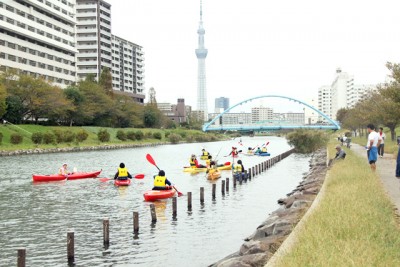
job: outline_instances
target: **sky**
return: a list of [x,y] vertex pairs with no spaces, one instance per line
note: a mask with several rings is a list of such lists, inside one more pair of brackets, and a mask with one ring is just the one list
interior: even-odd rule
[[[231,106],[249,98],[265,95],[282,95],[310,103],[310,99],[317,98],[318,87],[333,83],[337,67],[354,76],[355,84],[378,84],[384,82],[390,74],[385,65],[388,62],[400,63],[400,22],[398,14],[400,2],[393,0],[355,0],[351,1],[339,0],[302,0],[271,1],[267,0],[203,0],[203,24],[205,31],[205,46],[208,50],[206,62],[207,95],[209,112],[214,111],[215,97],[229,97]],[[176,104],[178,98],[184,98],[187,105],[197,108],[197,59],[195,53],[198,40],[197,30],[199,25],[200,11],[200,0],[105,0],[111,4],[112,33],[143,47],[145,54],[145,103],[148,99],[148,90],[151,86],[155,89],[157,102]],[[293,109],[287,100],[264,98],[256,105],[273,106],[278,109]],[[241,112],[240,107],[231,111]]]

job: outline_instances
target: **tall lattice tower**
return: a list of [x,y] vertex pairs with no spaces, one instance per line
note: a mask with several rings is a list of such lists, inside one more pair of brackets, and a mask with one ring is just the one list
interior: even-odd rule
[[205,31],[203,27],[202,14],[202,0],[200,0],[200,16],[199,27],[197,31],[198,35],[198,47],[195,51],[198,61],[198,79],[197,84],[198,82],[197,89],[197,110],[204,112],[204,120],[207,121],[208,119],[208,110],[207,97],[206,80],[205,61],[208,51],[204,46],[204,37]]

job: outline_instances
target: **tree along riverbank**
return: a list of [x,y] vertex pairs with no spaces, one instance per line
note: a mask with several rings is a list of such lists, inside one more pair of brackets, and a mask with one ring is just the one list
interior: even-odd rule
[[281,207],[270,214],[268,218],[259,226],[253,234],[246,238],[244,242],[238,251],[209,266],[216,267],[241,266],[264,266],[292,231],[294,227],[301,219],[317,195],[324,181],[327,170],[327,154],[326,149],[321,149],[313,153],[310,162],[310,171],[303,177],[303,181],[292,192],[288,193],[287,197],[277,200]]

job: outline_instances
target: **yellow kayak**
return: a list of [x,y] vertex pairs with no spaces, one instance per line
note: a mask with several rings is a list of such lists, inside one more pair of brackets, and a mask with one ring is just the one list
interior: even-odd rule
[[184,170],[182,171],[187,172],[193,173],[196,172],[204,172],[208,169],[206,168],[198,168],[188,167],[184,167]]
[[209,171],[207,175],[207,179],[210,180],[212,180],[217,179],[221,177],[221,172],[218,170],[213,169]]

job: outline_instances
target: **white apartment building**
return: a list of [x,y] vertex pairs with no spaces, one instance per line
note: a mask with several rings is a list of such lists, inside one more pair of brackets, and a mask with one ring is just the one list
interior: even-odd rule
[[24,1],[10,0],[0,2],[0,72],[13,67],[22,73],[31,75],[35,77],[41,77],[50,82],[63,88],[76,81],[76,75],[75,56],[76,52],[75,43],[75,0],[36,0]]
[[[321,86],[318,90],[318,110],[319,110],[326,115],[331,118],[332,118],[331,99],[331,87],[329,86]],[[322,121],[324,120],[322,116],[321,115],[318,119],[318,121]]]
[[[319,114],[314,110],[310,108],[306,107],[304,109],[304,119],[305,119],[304,123],[307,124],[316,124],[319,118]],[[315,98],[311,99],[306,103],[308,104],[314,108],[316,109],[320,109],[318,107],[318,103],[317,99],[313,99]]]
[[[251,124],[252,118],[252,114],[250,113],[241,112],[239,113],[223,113],[225,114],[221,116],[219,120],[215,121],[214,125],[240,125]],[[210,121],[222,113],[209,113],[208,117]]]
[[112,84],[114,90],[122,91],[132,93],[137,95],[139,99],[141,95],[142,103],[143,103],[144,97],[144,52],[142,47],[112,34]]
[[272,108],[264,107],[253,107],[251,110],[251,121],[252,123],[256,123],[268,120],[272,120],[273,118],[273,110]]
[[354,77],[344,72],[339,68],[336,71],[336,76],[331,86],[323,86],[319,89],[318,94],[318,104],[319,110],[326,114],[331,118],[335,120],[338,110],[344,108],[351,108],[355,106],[357,102],[361,100],[366,95],[370,92],[377,89],[375,85],[358,85],[354,83]]
[[78,52],[76,61],[77,69],[77,76],[78,80],[85,79],[88,74],[94,75],[94,76],[97,81],[100,76],[101,72],[104,67],[107,67],[111,72],[112,66],[112,51],[111,18],[111,5],[102,0],[76,0],[76,39]]

